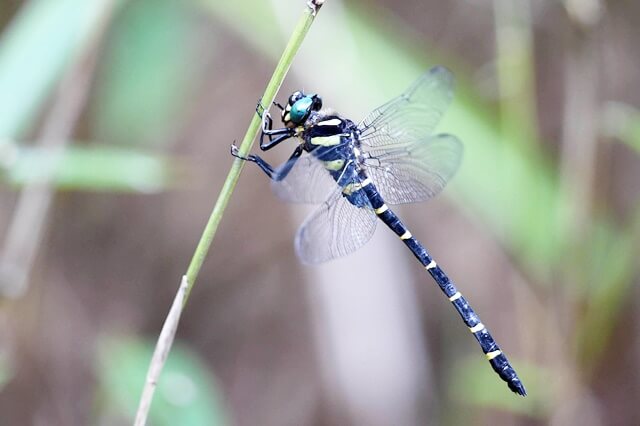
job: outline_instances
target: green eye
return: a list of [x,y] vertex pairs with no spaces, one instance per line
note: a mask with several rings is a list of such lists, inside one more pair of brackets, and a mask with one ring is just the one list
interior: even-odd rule
[[305,120],[309,113],[313,102],[312,98],[308,97],[303,97],[305,98],[300,99],[294,103],[291,109],[290,116],[291,121],[295,123],[301,123]]

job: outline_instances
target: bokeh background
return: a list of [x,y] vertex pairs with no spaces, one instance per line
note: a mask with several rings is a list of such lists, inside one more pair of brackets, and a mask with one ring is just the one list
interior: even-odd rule
[[[359,253],[320,267],[301,267],[291,246],[295,231],[310,208],[282,204],[270,192],[268,180],[255,166],[245,168],[185,312],[151,411],[152,425],[640,425],[640,298],[637,255],[640,241],[640,3],[632,0],[452,0],[327,0],[291,69],[278,99],[299,88],[321,93],[325,102],[355,121],[403,89],[432,64],[447,65],[457,76],[456,98],[439,129],[456,134],[466,146],[463,167],[443,195],[428,203],[401,207],[397,211],[470,300],[518,370],[530,394],[525,399],[514,396],[494,374],[454,310],[402,244],[383,227]],[[0,12],[0,425],[124,425],[132,422],[153,345],[231,163],[229,144],[242,136],[287,39],[304,6],[303,0],[29,0],[2,0]],[[292,143],[266,155],[274,164],[288,157]]]

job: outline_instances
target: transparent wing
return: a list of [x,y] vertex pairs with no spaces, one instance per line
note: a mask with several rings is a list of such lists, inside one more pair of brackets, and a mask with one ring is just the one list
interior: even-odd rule
[[360,133],[360,140],[365,146],[376,147],[403,144],[412,144],[432,134],[433,130],[440,120],[452,97],[453,76],[450,71],[443,67],[437,66],[429,70],[417,80],[401,95],[378,108],[369,114],[358,126]]
[[272,181],[272,190],[279,198],[286,202],[308,204],[317,204],[323,202],[330,193],[334,191],[337,185],[320,161],[310,155],[306,155],[299,158],[285,179],[278,181]]
[[443,134],[423,138],[412,143],[382,146],[371,149],[365,153],[365,164],[368,174],[387,203],[398,204],[424,201],[438,194],[458,169],[462,159],[462,144],[457,138],[451,135]]
[[377,217],[371,208],[358,208],[350,203],[341,193],[339,188],[313,213],[309,216],[300,228],[295,238],[295,249],[300,259],[306,264],[317,264],[352,253],[369,241],[375,230]]

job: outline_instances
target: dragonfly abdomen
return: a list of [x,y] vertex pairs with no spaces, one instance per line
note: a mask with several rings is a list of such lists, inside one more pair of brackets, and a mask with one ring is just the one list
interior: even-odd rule
[[375,186],[370,179],[364,177],[364,172],[360,172],[360,177],[363,178],[362,190],[368,199],[377,216],[403,241],[429,273],[460,315],[463,321],[478,342],[483,352],[494,370],[507,384],[512,391],[522,396],[526,396],[526,390],[510,363],[478,316],[447,275],[436,263],[419,241],[413,237],[411,233],[396,214],[389,208]]

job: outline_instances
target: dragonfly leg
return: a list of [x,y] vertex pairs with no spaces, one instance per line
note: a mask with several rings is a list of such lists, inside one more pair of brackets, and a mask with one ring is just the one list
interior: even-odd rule
[[[263,119],[263,115],[266,110],[266,109],[262,104],[262,96],[258,101],[255,110],[259,117]],[[272,104],[277,107],[281,110],[282,110],[286,109],[281,104],[273,100]]]
[[324,0],[307,0],[307,5],[311,10],[312,15],[315,16],[320,8],[324,2]]
[[[292,129],[278,129],[282,131],[280,132],[269,134],[263,133],[261,136],[260,149],[264,151],[268,150],[276,146],[282,142],[293,137],[292,132],[288,131]],[[265,141],[265,134],[267,139]],[[276,135],[276,137],[272,137]]]
[[275,168],[259,156],[255,155],[241,156],[236,145],[232,143],[231,148],[231,155],[240,159],[256,163],[271,180],[280,181],[286,177],[303,152],[303,145],[298,145],[288,160],[279,167]]
[[296,130],[288,128],[273,129],[273,121],[269,113],[266,113],[263,117],[262,131],[260,141],[260,148],[264,151],[271,149],[282,142],[294,136]]

